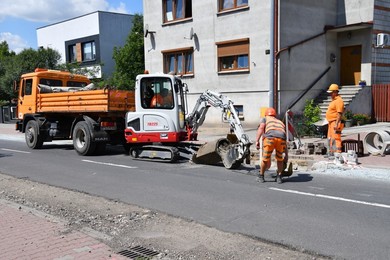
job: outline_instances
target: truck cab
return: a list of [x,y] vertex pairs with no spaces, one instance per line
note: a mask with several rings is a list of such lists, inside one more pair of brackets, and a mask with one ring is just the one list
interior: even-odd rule
[[18,114],[18,119],[24,119],[25,115],[37,113],[37,102],[38,104],[37,95],[40,93],[49,93],[53,92],[57,90],[60,91],[61,87],[75,88],[81,88],[86,86],[90,84],[90,80],[86,77],[81,75],[75,75],[68,72],[60,71],[56,71],[45,69],[37,68],[34,72],[25,74],[22,75],[19,83],[18,108],[17,107]]

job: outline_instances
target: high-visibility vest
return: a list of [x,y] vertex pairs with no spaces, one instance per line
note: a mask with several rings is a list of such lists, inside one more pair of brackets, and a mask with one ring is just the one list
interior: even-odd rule
[[283,132],[284,134],[286,133],[285,128],[285,126],[282,121],[281,121],[274,117],[270,116],[266,116],[266,122],[265,133],[266,133],[271,130],[274,130]]

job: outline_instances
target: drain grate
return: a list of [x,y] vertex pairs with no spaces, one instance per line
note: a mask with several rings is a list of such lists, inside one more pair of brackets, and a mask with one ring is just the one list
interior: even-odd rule
[[127,257],[131,259],[136,259],[140,258],[146,260],[150,259],[155,256],[159,254],[159,253],[153,250],[149,249],[139,246],[135,246],[135,247],[128,249],[123,250],[117,253],[123,256]]

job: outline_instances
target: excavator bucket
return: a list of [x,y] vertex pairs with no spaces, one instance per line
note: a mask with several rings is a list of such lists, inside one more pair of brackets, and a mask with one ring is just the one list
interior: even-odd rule
[[237,159],[239,156],[238,152],[235,146],[231,145],[229,145],[229,146],[221,148],[221,146],[219,149],[219,153],[222,159],[223,165],[224,163],[225,168],[230,169],[236,169],[241,165],[242,161]]
[[215,165],[221,162],[221,157],[218,153],[217,151],[218,145],[221,139],[218,139],[218,140],[205,143],[198,149],[197,153],[193,154],[192,161],[197,164]]
[[200,147],[196,154],[193,155],[192,161],[197,164],[215,165],[221,162],[224,164],[225,168],[230,169],[235,169],[242,164],[242,160],[236,160],[239,156],[237,151],[230,141],[229,136],[226,138],[222,138],[212,142],[208,142]]

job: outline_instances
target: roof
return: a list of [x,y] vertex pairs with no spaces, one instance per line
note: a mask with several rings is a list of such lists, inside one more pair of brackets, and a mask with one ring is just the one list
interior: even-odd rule
[[135,15],[119,13],[104,11],[98,11],[100,10],[93,12],[82,15],[68,19],[61,21],[57,22],[47,25],[40,27],[37,28],[37,30],[52,26],[58,24],[64,23],[69,21],[79,19],[79,18],[87,16],[98,13],[112,14],[117,15],[118,15],[128,16],[131,17]]

